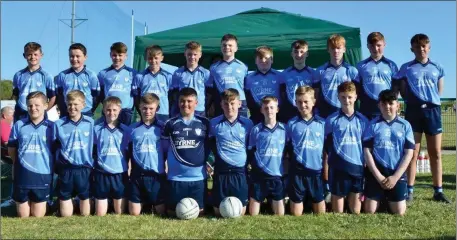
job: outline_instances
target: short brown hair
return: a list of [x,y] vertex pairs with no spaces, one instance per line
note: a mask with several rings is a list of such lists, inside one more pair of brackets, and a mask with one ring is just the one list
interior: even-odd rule
[[235,35],[231,34],[226,34],[221,38],[221,42],[232,40],[233,40],[238,43],[237,37]]
[[122,108],[122,103],[121,99],[115,96],[110,96],[105,99],[104,99],[103,103],[103,107],[105,107],[112,104],[115,105],[120,106],[118,107]]
[[305,85],[297,88],[295,92],[295,97],[297,98],[304,95],[308,94],[311,95],[315,100],[315,91],[312,87]]
[[140,104],[150,104],[157,103],[157,105],[160,105],[160,100],[158,96],[156,94],[152,93],[145,93],[140,99]]
[[356,88],[355,84],[351,81],[347,81],[340,84],[337,89],[339,95],[339,93],[341,93],[356,92]]
[[85,46],[83,44],[79,43],[75,43],[73,44],[69,47],[69,51],[74,50],[81,50],[84,56],[88,55],[87,54],[87,50]]
[[221,100],[223,101],[230,102],[236,99],[239,99],[239,94],[238,90],[237,90],[233,88],[229,88],[225,90],[221,93]]
[[256,48],[256,54],[255,52],[256,57],[263,57],[269,54],[272,58],[273,56],[273,49],[267,46],[260,46]]
[[147,47],[145,50],[145,59],[148,59],[149,57],[153,57],[160,54],[161,55],[163,55],[163,51],[161,47],[158,45],[154,45]]
[[370,44],[374,44],[379,41],[384,41],[385,39],[382,33],[378,32],[374,32],[370,33],[367,37],[367,43]]
[[410,41],[411,46],[416,45],[414,44],[423,45],[430,43],[430,41],[429,37],[425,34],[420,33],[413,36]]
[[46,95],[40,91],[36,91],[29,93],[26,98],[26,100],[27,102],[32,99],[35,98],[40,98],[43,102],[44,103],[46,104],[48,100]]
[[336,48],[340,46],[341,46],[345,47],[346,43],[345,39],[342,35],[338,34],[334,34],[330,36],[327,41],[327,49],[332,48]]
[[67,102],[75,100],[79,98],[80,99],[85,103],[85,96],[83,92],[79,90],[71,90],[66,96],[66,98]]
[[309,46],[307,42],[307,41],[300,39],[295,41],[291,44],[291,48],[292,50],[294,49],[298,49],[305,48]]
[[126,45],[127,44],[125,44],[121,42],[116,42],[111,45],[110,50],[111,52],[120,53],[118,54],[123,53],[127,53],[128,49]]
[[185,46],[185,50],[193,50],[202,51],[202,47],[201,44],[195,41],[192,41],[188,42]]
[[24,49],[24,53],[28,53],[30,51],[38,51],[38,49],[41,53],[42,52],[42,48],[40,44],[35,42],[29,42],[25,44]]
[[269,95],[264,97],[263,97],[261,101],[262,103],[262,105],[267,104],[273,101],[274,102],[278,103],[278,98],[277,98],[274,96]]

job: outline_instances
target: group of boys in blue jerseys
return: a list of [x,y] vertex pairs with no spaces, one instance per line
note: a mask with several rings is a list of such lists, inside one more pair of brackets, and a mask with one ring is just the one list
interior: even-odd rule
[[[259,215],[261,203],[268,199],[275,215],[285,214],[285,196],[290,198],[290,213],[296,216],[303,214],[304,202],[311,201],[314,213],[326,212],[325,198],[330,197],[332,212],[343,212],[346,198],[350,212],[359,214],[364,202],[364,212],[375,213],[381,201],[387,201],[392,212],[402,215],[406,212],[406,200],[412,200],[416,163],[422,132],[426,134],[435,190],[434,200],[450,203],[442,192],[440,94],[443,88],[443,68],[429,59],[430,41],[425,34],[417,34],[411,40],[411,48],[416,60],[403,64],[399,71],[394,62],[383,56],[385,41],[382,33],[372,32],[366,40],[371,56],[353,67],[344,61],[345,39],[336,33],[326,41],[331,60],[316,69],[307,66],[308,44],[303,39],[291,43],[291,54],[294,64],[281,72],[271,68],[273,61],[273,50],[265,45],[256,49],[256,71],[249,73],[245,64],[235,58],[237,38],[230,34],[223,35],[221,42],[222,59],[213,63],[208,70],[199,65],[203,47],[193,40],[185,46],[186,65],[171,73],[159,67],[164,57],[161,47],[154,45],[147,48],[144,55],[150,67],[138,73],[124,64],[127,57],[127,46],[119,41],[111,46],[112,65],[96,74],[84,66],[88,50],[78,42],[69,47],[70,68],[59,73],[54,79],[40,67],[41,45],[31,42],[24,47],[24,57],[29,65],[14,76],[13,95],[17,100],[14,124],[9,142],[9,153],[14,161],[14,183],[13,198],[16,202],[18,217],[45,216],[46,202],[52,193],[58,197],[60,216],[71,216],[73,212],[73,198],[78,197],[81,215],[91,214],[91,198],[95,198],[95,214],[103,217],[108,211],[108,199],[112,199],[114,212],[120,215],[127,204],[130,214],[139,216],[145,204],[152,207],[156,213],[173,215],[177,202],[186,197],[195,199],[203,214],[204,204],[211,204],[219,216],[219,205],[225,197],[234,196],[242,201],[244,215],[247,205],[250,215]],[[215,159],[211,198],[207,197],[207,175],[206,162],[211,152]],[[53,123],[46,118],[46,113],[56,103],[62,115]],[[398,92],[406,101],[406,120],[398,116]],[[93,114],[99,102],[103,102],[103,116],[94,123]],[[142,115],[140,122],[131,123],[134,108]],[[58,176],[56,190],[52,189],[54,172]],[[355,103],[360,98],[360,112],[355,110]]]

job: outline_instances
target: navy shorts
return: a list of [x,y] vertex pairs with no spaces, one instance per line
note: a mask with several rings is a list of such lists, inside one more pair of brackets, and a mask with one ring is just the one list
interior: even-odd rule
[[177,181],[169,180],[168,182],[167,203],[166,203],[169,210],[175,211],[176,206],[181,199],[188,198],[193,198],[199,205],[200,209],[204,209],[204,202],[206,190],[206,180],[194,181]]
[[250,196],[255,200],[259,202],[263,202],[266,198],[272,197],[272,200],[279,201],[284,199],[285,194],[284,183],[281,177],[277,177],[275,178],[261,179],[257,179],[253,180],[251,188],[251,192]]
[[243,206],[246,206],[248,201],[248,186],[246,176],[244,173],[224,173],[222,174],[218,174],[214,176],[213,181],[213,186],[211,195],[213,200],[213,206],[218,208],[223,199],[230,196],[237,197],[241,202]]
[[443,132],[442,128],[441,111],[441,106],[437,105],[427,104],[422,106],[412,105],[406,105],[405,118],[411,125],[413,132],[422,133],[433,136]]
[[13,190],[12,197],[15,202],[22,203],[29,201],[36,203],[39,203],[44,202],[49,200],[50,193],[51,189],[50,187],[38,189],[34,189],[15,187],[13,185]]
[[240,108],[239,109],[239,116],[242,116],[248,118],[248,113],[249,111],[247,106],[247,102],[244,100],[243,100]]
[[28,112],[19,107],[19,104],[16,104],[15,107],[13,115],[14,121],[15,122],[19,120],[28,116]]
[[289,176],[288,195],[290,200],[295,203],[301,203],[305,201],[307,197],[310,197],[313,203],[318,203],[324,200],[324,190],[322,176],[321,174],[312,175],[290,174]]
[[329,183],[332,196],[333,195],[339,196],[341,197],[345,197],[349,195],[349,193],[361,193],[363,190],[363,177],[361,177],[353,176],[343,171],[338,170],[334,169],[330,169],[330,173],[331,177],[330,176]]
[[88,199],[90,196],[90,186],[92,170],[91,168],[82,167],[80,168],[66,168],[59,170],[56,190],[59,200],[68,200],[73,197],[78,196],[79,199],[84,200]]
[[166,187],[167,183],[165,175],[153,174],[139,174],[137,175],[131,175],[128,193],[128,200],[134,203],[142,203],[151,204],[155,206],[163,204],[165,201],[166,191]]
[[381,186],[377,181],[371,172],[370,172],[365,175],[366,176],[365,181],[364,195],[368,198],[378,201],[385,199],[390,202],[397,202],[405,200],[408,194],[407,187],[407,182],[403,176],[397,182],[394,188],[389,190],[384,190]]
[[317,111],[316,111],[319,116],[325,119],[326,118],[330,115],[339,110],[340,108],[333,106],[328,103],[323,99],[322,98],[322,102],[318,104],[317,109]]
[[126,171],[125,173],[113,174],[105,173],[97,171],[93,171],[93,181],[91,185],[93,192],[93,197],[100,200],[109,198],[116,199],[121,199],[125,197],[125,189],[128,185],[128,175]]

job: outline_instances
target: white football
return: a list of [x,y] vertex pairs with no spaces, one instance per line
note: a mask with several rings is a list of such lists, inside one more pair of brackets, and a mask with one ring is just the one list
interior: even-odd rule
[[177,205],[175,210],[176,212],[176,216],[180,219],[188,220],[197,218],[199,214],[200,209],[198,203],[192,198],[185,198],[180,200],[180,201]]
[[240,200],[236,197],[231,196],[229,197],[224,198],[220,204],[219,209],[221,216],[225,218],[235,218],[240,217],[243,209],[243,206]]

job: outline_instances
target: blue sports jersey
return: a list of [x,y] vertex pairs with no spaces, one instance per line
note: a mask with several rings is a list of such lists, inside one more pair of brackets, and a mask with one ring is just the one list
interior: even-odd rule
[[228,62],[221,60],[215,63],[210,66],[210,76],[208,86],[211,87],[216,87],[217,91],[220,93],[229,88],[233,88],[239,91],[240,96],[240,100],[244,101],[246,99],[244,91],[245,82],[245,78],[248,73],[248,69],[246,65],[237,59],[233,59],[232,61]]
[[82,115],[80,120],[76,122],[72,121],[69,117],[64,117],[56,121],[54,125],[54,138],[58,147],[57,155],[58,153],[57,163],[63,167],[70,167],[74,166],[81,167],[87,167],[92,168],[94,164],[92,155],[93,151],[94,135],[94,120],[88,116]]
[[244,173],[247,160],[247,154],[248,138],[252,128],[253,124],[251,120],[240,115],[232,124],[223,114],[210,120],[210,128],[209,137],[214,139],[216,147],[215,158],[215,172],[234,171],[239,171]]
[[131,109],[134,103],[133,98],[132,89],[133,79],[137,72],[133,69],[124,65],[124,66],[116,70],[113,66],[106,68],[99,72],[98,77],[99,82],[102,96],[107,97],[111,96],[115,96],[119,98],[122,102],[122,109]]
[[165,173],[165,158],[164,153],[165,153],[168,140],[164,139],[162,135],[164,126],[164,123],[156,119],[152,124],[148,125],[141,121],[130,125],[131,131],[129,139],[130,141],[129,145],[131,145],[130,149],[132,156],[132,172],[138,166],[140,171],[153,171],[159,174]]
[[[100,91],[100,86],[96,73],[85,67],[78,73],[76,73],[73,68],[70,68],[61,72],[56,76],[55,81],[55,85],[57,93],[63,97],[65,104],[67,103],[66,99],[66,95],[72,90],[79,90],[83,92],[85,96],[85,103],[86,105],[82,111],[83,113],[90,112],[93,106],[93,98],[99,97]],[[66,105],[65,106],[58,106],[60,107],[64,107],[63,111],[66,112]]]
[[445,76],[444,70],[441,65],[428,59],[427,63],[423,64],[415,60],[403,64],[397,74],[392,78],[400,80],[405,80],[407,85],[406,90],[406,96],[404,96],[405,101],[409,104],[416,105],[421,105],[425,103],[432,103],[436,105],[441,105],[440,97],[438,90],[438,81]]
[[197,106],[195,110],[201,112],[205,111],[205,87],[209,87],[209,78],[210,72],[206,69],[199,65],[194,71],[191,71],[185,66],[178,68],[173,74],[172,77],[172,89],[180,90],[187,87],[194,89],[197,93],[197,98],[198,102]]
[[291,141],[294,155],[293,159],[295,159],[298,164],[291,165],[301,170],[310,171],[316,173],[320,173],[322,169],[322,156],[324,144],[325,130],[325,120],[316,115],[307,121],[300,116],[297,116],[291,119],[287,124],[287,131],[288,137]]
[[262,123],[258,124],[252,128],[249,139],[249,150],[255,149],[254,159],[252,161],[254,171],[259,171],[260,175],[265,174],[268,178],[269,176],[276,177],[281,177],[284,172],[282,161],[285,147],[288,140],[285,127],[283,123],[277,122],[276,126],[272,129],[269,128]]
[[340,84],[347,81],[353,81],[358,82],[358,72],[356,68],[343,61],[342,65],[334,66],[328,62],[324,64],[316,69],[316,84],[319,84],[320,91],[318,103],[319,105],[324,104],[330,105],[334,107],[341,108],[341,104],[338,99],[338,93],[337,89]]
[[147,68],[141,72],[136,75],[132,88],[134,95],[140,97],[147,93],[154,93],[159,97],[160,101],[160,107],[157,114],[164,115],[169,115],[169,109],[168,92],[172,89],[172,84],[171,80],[172,76],[169,72],[161,68],[159,71],[154,74]]
[[293,66],[291,66],[281,72],[280,83],[285,85],[285,88],[287,96],[288,103],[296,107],[295,98],[295,92],[298,87],[306,85],[312,87],[317,83],[316,73],[315,72],[316,70],[306,65],[303,69],[299,70]]
[[168,172],[167,176],[169,180],[178,181],[198,181],[206,179],[206,170],[205,165],[210,149],[208,141],[209,127],[209,120],[203,117],[194,115],[192,119],[188,121],[184,120],[181,116],[175,117],[170,119],[166,122],[163,135],[165,139],[169,140],[170,145],[168,149],[167,159],[168,163]]
[[30,72],[27,67],[15,73],[13,80],[13,95],[18,97],[17,102],[18,105],[22,110],[27,111],[27,105],[26,98],[28,94],[32,92],[39,91],[45,94],[49,98],[55,97],[55,88],[54,81],[51,75],[42,69],[41,67],[34,72]]
[[363,133],[368,125],[368,121],[367,118],[358,112],[354,112],[352,116],[349,117],[340,110],[327,117],[325,124],[325,148],[329,155],[328,159],[329,166],[346,172],[354,176],[363,176],[363,169],[365,161],[364,159],[362,147],[362,139]]
[[95,169],[99,171],[111,174],[116,174],[126,172],[129,166],[127,166],[129,157],[128,150],[128,136],[132,130],[129,127],[121,123],[116,127],[112,129],[108,125],[105,121],[104,121],[94,126],[94,141],[97,159],[95,159]]
[[252,95],[253,99],[257,105],[258,108],[260,108],[262,98],[266,96],[276,96],[280,101],[280,88],[279,90],[280,82],[280,72],[274,69],[270,69],[264,74],[258,70],[248,74],[245,80],[245,86],[246,94],[248,91]]
[[8,146],[17,149],[17,159],[14,164],[14,185],[21,188],[46,188],[50,186],[52,179],[54,157],[52,149],[53,143],[53,127],[54,123],[45,119],[36,125],[27,117],[17,121],[13,126],[8,142]]
[[398,68],[396,64],[392,61],[388,59],[383,56],[379,61],[375,61],[370,57],[358,63],[357,66],[359,77],[360,84],[363,90],[360,94],[360,111],[365,114],[380,114],[380,110],[376,107],[378,98],[380,92],[386,89],[391,89],[392,85],[392,77],[398,72]]
[[397,169],[404,155],[404,149],[415,149],[415,144],[413,132],[409,122],[398,116],[390,122],[385,121],[382,116],[378,116],[370,122],[363,136],[363,147],[371,148],[375,162],[392,173]]

